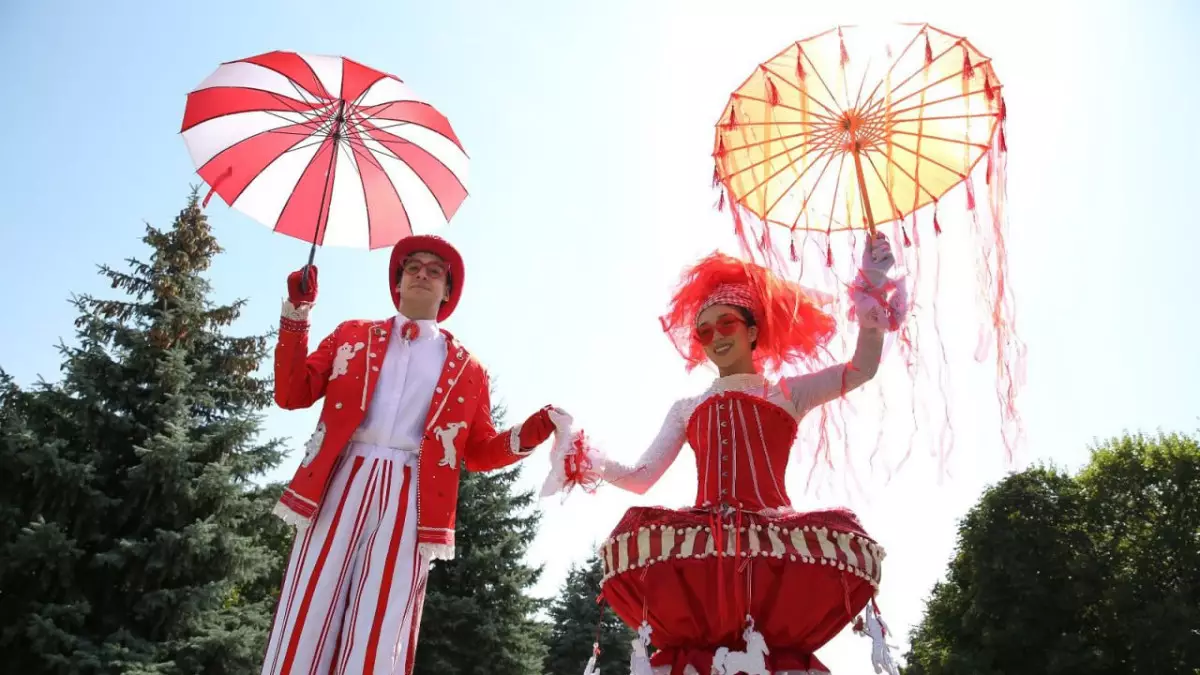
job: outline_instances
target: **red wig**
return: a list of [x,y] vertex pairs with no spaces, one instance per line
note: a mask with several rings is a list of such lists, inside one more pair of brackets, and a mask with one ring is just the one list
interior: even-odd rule
[[755,369],[778,371],[785,366],[814,361],[835,333],[835,319],[819,308],[800,286],[778,276],[763,266],[714,252],[696,263],[684,273],[674,293],[667,313],[661,317],[663,329],[686,361],[689,371],[707,360],[704,348],[696,338],[695,327],[698,314],[712,304],[727,304],[742,307],[750,311],[758,328],[757,346],[754,352]]

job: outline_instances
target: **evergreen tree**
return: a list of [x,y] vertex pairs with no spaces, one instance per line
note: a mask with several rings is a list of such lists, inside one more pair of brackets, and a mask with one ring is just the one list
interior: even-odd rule
[[596,665],[602,673],[627,672],[631,650],[631,642],[637,634],[625,625],[608,606],[597,602],[603,571],[601,559],[594,553],[583,565],[573,565],[559,593],[550,606],[551,631],[544,671],[548,675],[574,675],[582,673],[592,653],[593,645],[598,642],[600,650]]
[[[442,675],[536,675],[541,669],[545,653],[546,627],[534,617],[544,603],[529,593],[542,571],[525,563],[526,553],[534,537],[541,516],[532,510],[535,500],[534,493],[513,491],[520,467],[485,473],[461,472],[456,528],[456,559],[437,562],[430,574],[416,654],[415,672]],[[505,413],[502,405],[494,405],[492,415],[497,428],[503,428]]]
[[130,259],[127,272],[101,266],[100,272],[125,298],[75,297],[78,346],[61,346],[63,380],[22,390],[0,373],[0,648],[6,673],[257,673],[273,608],[270,580],[277,580],[283,560],[262,538],[262,528],[280,527],[267,519],[275,489],[252,482],[281,461],[279,444],[258,442],[260,412],[271,404],[270,381],[257,372],[269,346],[265,336],[231,337],[225,331],[241,314],[243,301],[219,307],[209,300],[210,286],[203,276],[220,250],[193,191],[169,231],[148,226],[143,241],[152,249],[148,262]]

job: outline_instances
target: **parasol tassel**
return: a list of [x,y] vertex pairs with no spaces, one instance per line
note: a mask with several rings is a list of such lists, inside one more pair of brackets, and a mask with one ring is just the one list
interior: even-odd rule
[[1007,152],[1006,134],[1003,122],[998,125],[998,145],[1000,152],[1005,153]]
[[798,52],[797,55],[796,68],[795,70],[799,83],[803,84],[806,75],[803,63],[805,56],[802,48],[798,42],[797,45]]
[[790,242],[790,257],[793,262],[798,262],[799,260],[798,252],[797,251],[795,242],[794,240]]
[[976,210],[976,202],[975,193],[972,180],[968,177],[966,182],[967,204],[967,209],[973,212]]
[[715,188],[720,184],[720,176],[718,168],[714,166],[713,174],[712,179],[712,187]]
[[771,78],[767,75],[766,80],[769,106],[778,106],[780,102],[779,93],[777,87]]
[[850,59],[844,41],[844,39],[841,28],[838,28],[838,32],[840,52],[840,65],[843,67],[849,63]]
[[965,45],[962,46],[963,50],[963,74],[964,80],[971,80],[974,76],[974,68],[971,62],[969,51]]
[[991,186],[994,172],[994,151],[990,150],[986,154],[987,160],[985,179],[987,185]]
[[717,210],[723,212],[725,208],[726,200],[726,193],[723,189],[719,194],[719,198],[717,204]]
[[738,124],[737,118],[736,109],[731,102],[730,108],[730,112],[728,126],[733,127]]
[[826,263],[826,267],[833,267],[833,257],[831,243],[827,242]]
[[934,206],[933,225],[935,235],[940,235],[942,232],[938,218],[938,204],[935,200]]
[[933,55],[930,41],[929,36],[927,31],[925,34],[925,66],[928,67],[932,65],[933,61]]
[[986,99],[989,103],[994,101],[995,97],[995,90],[989,75],[985,71],[984,93]]
[[723,136],[718,138],[718,142],[716,152],[717,157],[725,156],[726,152]]
[[906,227],[903,225],[901,225],[901,230],[903,237],[903,247],[908,248],[912,246],[912,242],[909,237]]

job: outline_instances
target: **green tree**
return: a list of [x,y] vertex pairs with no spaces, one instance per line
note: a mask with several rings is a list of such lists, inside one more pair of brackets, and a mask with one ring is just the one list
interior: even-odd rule
[[[530,594],[542,571],[526,563],[526,553],[535,536],[540,514],[533,510],[535,494],[515,491],[519,467],[487,473],[461,472],[456,529],[456,559],[437,562],[430,574],[416,654],[415,672],[443,675],[534,675],[540,672],[545,654],[546,627],[535,616],[545,603]],[[502,404],[493,406],[492,417],[498,428],[503,428],[505,413]]]
[[597,602],[603,571],[601,559],[594,553],[583,565],[573,565],[558,595],[553,601],[549,609],[551,631],[544,671],[549,675],[571,675],[583,672],[597,638],[601,652],[596,665],[602,673],[623,672],[628,669],[632,641],[637,634],[627,627],[607,605]]
[[1011,476],[986,492],[960,525],[958,551],[943,581],[934,588],[921,623],[914,629],[906,675],[981,675],[1022,672],[1119,674],[1200,673],[1200,499],[1200,446],[1195,439],[1174,435],[1155,438],[1125,436],[1093,450],[1090,465],[1074,477],[1049,468],[1034,468]]
[[226,333],[245,303],[214,304],[204,275],[220,249],[193,192],[168,231],[148,226],[143,241],[151,250],[148,261],[128,259],[128,272],[102,266],[99,271],[124,298],[75,297],[77,346],[61,345],[63,379],[24,390],[0,374],[0,648],[6,671],[36,673],[257,673],[273,607],[269,580],[278,579],[283,560],[261,539],[275,490],[253,482],[282,460],[278,442],[259,442],[260,413],[271,404],[270,380],[258,374],[269,345],[265,336],[234,337]]

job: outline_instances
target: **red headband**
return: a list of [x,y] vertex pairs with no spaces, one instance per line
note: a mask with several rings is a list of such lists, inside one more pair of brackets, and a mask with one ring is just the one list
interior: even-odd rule
[[725,283],[717,286],[697,310],[697,315],[712,306],[720,304],[740,307],[750,311],[753,316],[759,317],[759,304],[755,295],[746,284]]

